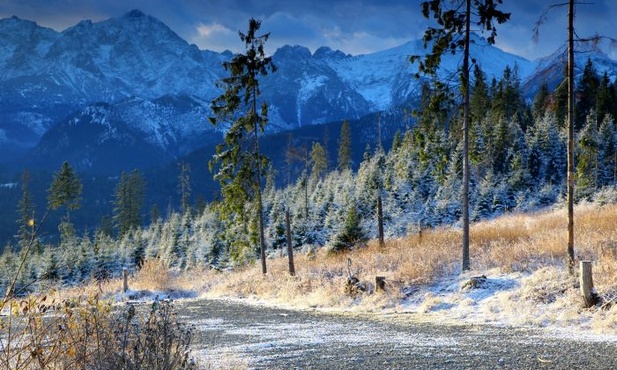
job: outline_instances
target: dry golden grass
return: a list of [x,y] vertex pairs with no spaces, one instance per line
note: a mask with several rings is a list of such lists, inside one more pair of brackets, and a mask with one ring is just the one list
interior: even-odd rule
[[[294,256],[296,273],[293,277],[289,275],[287,257],[268,258],[268,274],[262,275],[260,264],[248,265],[224,272],[202,269],[183,272],[170,271],[159,261],[146,261],[145,266],[128,281],[131,290],[166,291],[195,291],[209,297],[251,298],[299,308],[317,307],[324,308],[341,308],[359,306],[367,310],[399,307],[405,291],[458,275],[461,270],[461,230],[453,228],[437,228],[403,238],[387,240],[383,248],[374,240],[365,246],[346,253],[334,254],[326,252],[325,248],[319,249],[313,259],[298,253]],[[520,298],[533,302],[550,299],[549,295],[563,290],[560,283],[544,281],[542,277],[560,279],[567,275],[567,214],[563,209],[532,214],[513,214],[473,224],[470,231],[470,249],[472,273],[522,273],[536,276],[525,283],[518,294]],[[575,251],[577,260],[593,260],[594,280],[597,291],[609,300],[617,295],[617,205],[580,205],[575,208]],[[355,298],[344,295],[344,287],[348,274],[347,260],[352,260],[351,271],[362,280],[374,282],[375,276],[386,276],[386,294],[363,295]],[[121,291],[122,281],[111,281],[102,285],[103,295]],[[617,327],[617,318],[609,315],[607,321]],[[424,300],[431,305],[439,304],[440,298]],[[504,310],[505,303],[498,308],[487,309]],[[571,289],[567,294],[575,294],[575,290]]]
[[[295,255],[296,277],[289,276],[287,257],[268,259],[268,274],[263,276],[259,265],[247,266],[241,269],[212,276],[207,295],[215,296],[253,297],[296,306],[340,307],[358,303],[369,306],[381,307],[396,306],[401,298],[401,288],[431,283],[460,271],[461,249],[460,245],[461,231],[453,228],[439,228],[403,238],[388,240],[382,249],[374,240],[366,246],[347,253],[328,254],[323,250],[318,251],[315,260],[310,260],[304,255]],[[564,267],[567,262],[567,214],[563,209],[532,214],[511,214],[495,219],[472,224],[470,232],[471,265],[474,271],[486,271],[496,269],[504,273],[513,272],[532,273],[548,266]],[[599,292],[617,295],[617,205],[580,205],[575,209],[575,251],[577,260],[592,260],[594,265],[594,283]],[[359,302],[341,293],[347,276],[347,258],[352,260],[351,271],[362,279],[373,281],[375,276],[385,276],[388,285],[387,294],[374,295]]]

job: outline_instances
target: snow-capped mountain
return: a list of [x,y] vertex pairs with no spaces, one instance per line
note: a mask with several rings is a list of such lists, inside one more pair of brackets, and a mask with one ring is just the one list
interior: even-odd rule
[[221,141],[222,136],[214,132],[203,120],[209,112],[204,109],[205,103],[193,96],[179,95],[166,95],[156,99],[132,98],[114,104],[106,103],[97,103],[89,105],[55,125],[44,134],[37,145],[29,154],[24,163],[40,167],[59,168],[63,161],[68,161],[81,170],[113,174],[123,170],[161,165],[183,155],[200,146],[213,144]]
[[[523,87],[529,96],[533,96],[537,91],[539,87],[542,83],[546,83],[551,90],[555,88],[563,79],[566,72],[567,60],[567,46],[564,45],[550,55],[536,61],[534,68],[528,75]],[[617,61],[613,60],[603,51],[601,43],[590,42],[586,43],[582,42],[577,45],[575,56],[575,76],[581,76],[588,59],[591,60],[595,69],[600,76],[606,73],[612,82],[617,76]]]
[[[0,158],[10,161],[28,152],[26,162],[44,165],[51,157],[60,162],[75,157],[81,170],[97,168],[102,149],[126,154],[143,149],[146,158],[158,158],[165,161],[186,153],[202,145],[220,139],[220,134],[208,122],[210,101],[222,92],[215,82],[228,75],[221,64],[233,56],[230,52],[219,53],[200,49],[186,42],[160,21],[135,9],[123,16],[98,22],[82,21],[61,33],[15,17],[0,20]],[[294,129],[302,126],[346,119],[353,120],[378,111],[398,109],[417,100],[421,82],[413,77],[417,68],[409,62],[409,56],[426,53],[421,41],[413,41],[398,47],[373,54],[353,56],[323,47],[312,53],[303,46],[285,46],[274,52],[272,59],[279,70],[261,80],[263,99],[269,103],[269,132]],[[550,70],[559,60],[530,61],[495,48],[478,36],[473,36],[472,56],[489,78],[500,76],[506,66],[517,66],[521,81],[533,81],[548,76],[542,70]],[[460,63],[460,55],[447,55],[442,62],[441,78],[453,78]],[[605,67],[614,71],[617,63],[604,56]],[[152,163],[123,161],[125,165],[148,165]]]
[[[202,106],[208,107],[209,101],[216,93],[215,83],[223,75],[222,61],[229,58],[230,54],[203,51],[183,40],[161,22],[136,10],[123,16],[96,23],[84,21],[60,33],[14,17],[0,21],[0,138],[4,138],[2,154],[11,153],[8,147],[27,149],[33,147],[48,130],[71,115],[84,109],[89,105],[101,103],[126,105],[136,98],[150,100],[172,95],[191,96]],[[142,125],[155,121],[169,125],[178,124],[177,119],[165,120],[170,117],[182,116],[183,112],[171,112],[167,109],[158,109],[159,117],[143,120]],[[153,112],[144,104],[142,115],[152,118]],[[161,127],[151,127],[154,131],[146,133],[146,136],[156,136]],[[153,137],[150,143],[161,146],[165,141],[155,142]],[[205,111],[201,121],[206,122],[209,111]],[[185,130],[179,125],[173,131]]]

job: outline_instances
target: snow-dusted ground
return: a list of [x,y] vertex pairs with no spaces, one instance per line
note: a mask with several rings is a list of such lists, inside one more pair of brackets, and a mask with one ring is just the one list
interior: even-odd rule
[[[198,361],[216,369],[277,369],[300,368],[323,369],[407,368],[487,369],[502,368],[517,369],[540,368],[582,368],[615,369],[617,363],[617,309],[584,308],[574,279],[564,269],[552,266],[541,268],[532,272],[473,271],[463,274],[454,274],[429,285],[420,285],[403,289],[404,298],[394,304],[381,305],[380,295],[401,296],[391,288],[357,300],[350,305],[331,307],[268,300],[258,297],[243,298],[215,296],[212,292],[178,291],[170,294],[165,292],[130,291],[115,297],[118,301],[142,301],[171,298],[175,300],[179,316],[197,328],[193,353]],[[468,283],[476,277],[476,285]]]
[[489,369],[576,368],[617,369],[617,348],[614,337],[590,336],[586,338],[548,332],[540,328],[523,328],[500,325],[475,325],[467,323],[454,323],[449,319],[435,320],[439,315],[427,316],[410,312],[395,312],[329,314],[316,310],[289,310],[270,306],[265,302],[254,301],[250,304],[236,299],[194,299],[178,303],[181,317],[197,327],[194,351],[197,360],[215,369],[241,368],[258,369],[435,369]]
[[[226,297],[224,299],[257,306],[304,311],[320,311],[325,313],[368,314],[377,317],[391,317],[413,315],[416,320],[444,325],[457,324],[533,329],[539,329],[548,336],[586,341],[617,342],[617,308],[597,306],[589,309],[583,308],[582,299],[574,278],[561,268],[545,267],[533,272],[518,272],[504,273],[496,269],[482,272],[474,271],[450,276],[430,285],[421,285],[405,288],[403,292],[405,297],[396,304],[381,305],[376,292],[374,297],[365,297],[366,301],[342,307],[317,306],[293,302],[266,300],[259,297],[242,298]],[[124,295],[120,294],[115,297],[117,301],[163,299],[186,300],[221,299],[207,292],[187,292],[177,291],[171,294],[163,292],[140,292],[130,291]],[[469,286],[470,278],[484,276],[474,288]],[[398,296],[397,292],[390,291],[385,293]],[[378,304],[370,303],[371,298]],[[612,298],[605,296],[605,300]]]
[[[556,337],[588,341],[617,342],[617,308],[596,306],[588,309],[583,308],[582,296],[576,286],[576,281],[563,270],[553,267],[546,267],[530,273],[502,273],[497,270],[482,272],[470,272],[450,277],[432,285],[419,287],[410,293],[409,298],[403,301],[396,311],[422,314],[426,320],[436,323],[450,323],[483,324],[505,327],[540,328],[548,335]],[[476,287],[468,287],[470,279],[479,276],[487,277]]]

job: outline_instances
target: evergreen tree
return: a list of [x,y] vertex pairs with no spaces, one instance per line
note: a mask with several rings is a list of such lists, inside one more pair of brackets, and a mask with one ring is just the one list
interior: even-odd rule
[[[456,150],[452,156],[447,169],[445,178],[442,186],[439,186],[436,192],[434,200],[434,208],[432,206],[430,218],[434,220],[438,224],[452,224],[458,221],[461,216],[461,210],[460,195],[462,172],[462,150]],[[425,226],[425,220],[420,219],[420,228]],[[429,224],[434,222],[428,222]]]
[[123,236],[132,229],[138,228],[142,222],[141,212],[144,204],[145,194],[145,182],[139,170],[134,170],[129,174],[122,172],[120,179],[115,191],[114,212],[112,219],[116,228],[117,228],[119,237]]
[[392,142],[392,145],[391,149],[392,151],[396,151],[401,147],[403,142],[403,138],[401,134],[400,130],[397,130],[394,135]]
[[151,206],[150,211],[150,224],[154,224],[154,223],[158,222],[161,217],[161,212],[158,204],[156,203],[155,203]]
[[178,165],[180,172],[178,178],[178,189],[180,196],[180,201],[182,213],[186,213],[190,211],[190,194],[191,190],[190,177],[190,164],[182,162]]
[[55,210],[64,206],[66,210],[65,222],[70,222],[70,211],[75,210],[80,208],[82,189],[81,181],[70,165],[65,161],[59,171],[55,173],[50,187],[48,190],[48,209]]
[[310,154],[310,160],[312,165],[311,172],[311,179],[315,180],[323,178],[327,169],[327,163],[326,152],[323,146],[319,143],[315,141],[312,146]]
[[243,222],[251,221],[244,217],[245,213],[244,207],[250,200],[255,200],[257,204],[256,210],[259,221],[259,238],[263,274],[267,272],[265,251],[264,218],[262,206],[262,172],[267,161],[259,149],[259,133],[264,131],[267,120],[267,104],[263,101],[258,113],[258,100],[260,95],[259,78],[277,70],[271,58],[266,56],[264,46],[270,34],[256,35],[262,23],[251,17],[247,34],[240,32],[240,38],[245,44],[246,54],[236,54],[230,62],[223,63],[224,68],[230,72],[230,76],[221,80],[225,93],[213,100],[211,106],[215,116],[209,119],[214,125],[232,122],[225,135],[225,143],[218,146],[214,161],[222,164],[214,177],[220,181],[224,200],[221,204],[221,215],[228,221],[232,218],[232,214],[239,215]]
[[59,266],[57,256],[57,251],[50,248],[46,248],[43,254],[42,259],[42,264],[40,268],[39,277],[40,279],[51,280],[58,280],[60,277],[58,272],[59,270]]
[[544,116],[544,118],[537,122],[533,128],[527,132],[526,137],[528,156],[528,166],[530,176],[536,180],[540,186],[546,183],[554,185],[562,184],[566,168],[566,162],[563,154],[566,150],[566,140],[559,128],[555,114],[551,113]]
[[352,205],[348,209],[345,219],[344,225],[341,231],[335,235],[331,248],[332,252],[340,252],[348,250],[367,240],[366,236],[360,225],[360,219],[356,207]]
[[493,98],[493,113],[497,116],[501,116],[510,119],[516,114],[521,112],[521,107],[525,104],[522,100],[520,89],[520,80],[518,74],[518,68],[515,64],[514,68],[507,66],[505,68],[501,79],[498,83],[496,94]]
[[[430,42],[432,46],[431,52],[423,57],[413,55],[410,60],[412,63],[421,60],[419,64],[419,72],[435,76],[440,65],[442,56],[449,52],[454,54],[458,49],[463,51],[462,67],[460,71],[464,113],[463,122],[463,183],[462,196],[463,218],[462,259],[462,271],[470,269],[469,260],[469,183],[470,179],[469,166],[470,82],[470,44],[471,18],[475,16],[474,22],[484,30],[491,31],[487,41],[492,44],[495,42],[496,32],[494,22],[503,23],[509,19],[510,14],[499,11],[496,6],[503,2],[499,0],[462,0],[452,1],[433,0],[421,2],[422,12],[425,18],[433,18],[438,27],[428,27],[423,37],[425,49]],[[472,1],[474,11],[472,13]]]
[[599,177],[599,186],[613,185],[617,187],[617,132],[612,114],[607,114],[602,121],[598,134],[599,138],[599,158],[600,166],[598,175]]
[[548,86],[546,82],[544,82],[540,85],[539,89],[534,98],[532,112],[534,121],[541,119],[544,115],[549,105],[550,97]]
[[111,236],[113,232],[113,222],[112,217],[108,215],[104,215],[101,219],[97,232],[101,233],[107,236]]
[[567,127],[568,101],[568,86],[567,82],[567,76],[557,87],[553,94],[553,110],[555,114],[557,122],[560,128],[564,128]]
[[578,198],[590,199],[594,192],[598,189],[599,171],[599,164],[598,157],[600,146],[597,128],[597,118],[593,110],[587,117],[585,125],[579,135],[578,144],[576,173],[577,195]]
[[29,171],[24,170],[21,177],[21,184],[22,194],[17,206],[19,215],[19,219],[17,221],[19,225],[19,228],[17,236],[18,242],[21,249],[25,248],[29,243],[33,242],[33,236],[35,223],[34,216],[34,208],[33,197],[30,191],[29,186],[31,178]]
[[590,58],[588,59],[584,67],[582,76],[581,77],[575,93],[577,98],[575,112],[575,131],[580,130],[586,123],[586,119],[592,109],[596,109],[596,101],[598,89],[600,85],[600,80],[594,65]]
[[476,64],[473,71],[474,83],[471,94],[470,107],[470,118],[472,122],[479,122],[486,116],[491,104],[488,89],[485,78],[485,76],[479,65]]
[[74,226],[70,220],[70,211],[75,210],[80,208],[81,204],[82,185],[81,181],[70,165],[65,161],[59,171],[54,174],[53,180],[48,191],[48,209],[55,210],[61,207],[65,207],[66,213],[58,227],[61,237],[62,244],[69,242],[76,237],[76,232]]
[[351,169],[352,158],[351,153],[351,131],[349,123],[347,120],[344,120],[341,127],[339,142],[338,151],[338,169],[342,171],[349,169]]
[[605,71],[599,83],[596,95],[596,106],[595,108],[599,123],[603,121],[606,115],[616,113],[617,101],[617,95],[615,94],[615,90],[610,82],[607,71]]

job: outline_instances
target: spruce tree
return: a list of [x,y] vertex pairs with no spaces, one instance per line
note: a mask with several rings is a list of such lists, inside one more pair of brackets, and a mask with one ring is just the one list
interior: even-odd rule
[[615,108],[617,105],[617,97],[614,89],[610,82],[607,72],[605,71],[599,83],[596,95],[596,112],[598,117],[598,121],[602,122],[607,115],[615,113]]
[[540,85],[539,89],[534,98],[532,111],[533,115],[534,121],[541,119],[545,114],[548,107],[549,99],[550,96],[548,86],[546,82],[544,82]]
[[[462,66],[460,73],[463,114],[463,175],[462,204],[463,210],[462,271],[470,270],[469,253],[469,189],[470,175],[469,152],[470,96],[470,44],[471,18],[475,17],[474,22],[484,30],[491,32],[487,40],[490,44],[494,44],[496,35],[495,21],[500,24],[506,22],[511,15],[497,9],[498,4],[502,4],[502,0],[461,0],[453,1],[431,0],[421,2],[422,13],[426,19],[433,18],[438,27],[428,26],[423,38],[425,49],[431,44],[431,52],[422,57],[417,55],[411,56],[410,61],[414,63],[419,61],[419,73],[436,76],[444,54],[449,53],[453,54],[458,50],[463,50]],[[447,86],[441,82],[437,82],[438,89],[448,91]],[[443,99],[444,94],[438,94],[438,98]]]
[[323,178],[327,169],[327,163],[326,152],[323,146],[319,143],[315,141],[312,146],[310,154],[310,160],[312,165],[311,172],[311,179],[315,180]]
[[575,131],[580,130],[585,125],[587,117],[591,110],[596,108],[596,100],[598,89],[600,85],[600,79],[598,76],[597,71],[590,58],[588,59],[584,67],[583,72],[575,92],[576,97],[575,118]]
[[178,190],[180,197],[180,202],[182,213],[186,213],[190,211],[190,194],[191,190],[190,177],[191,167],[190,169],[190,164],[182,162],[178,164],[180,172],[178,178]]
[[116,228],[117,228],[119,237],[123,236],[132,229],[138,228],[142,224],[141,212],[144,204],[145,194],[145,182],[139,170],[134,170],[129,174],[122,172],[119,182],[115,189],[114,212],[112,219]]
[[344,120],[342,124],[340,133],[338,151],[338,169],[342,171],[346,170],[351,169],[352,160],[351,153],[351,131],[349,123],[347,120]]
[[587,117],[586,122],[580,133],[578,143],[576,171],[576,196],[580,199],[590,199],[593,194],[598,188],[599,172],[599,164],[598,159],[600,146],[597,128],[597,118],[593,110]]
[[252,18],[249,21],[249,29],[246,34],[239,32],[240,38],[245,44],[245,54],[236,54],[231,61],[223,63],[223,67],[230,72],[230,76],[221,80],[221,86],[225,89],[224,93],[212,101],[211,108],[216,116],[210,118],[210,122],[215,125],[231,124],[225,135],[225,143],[217,146],[214,162],[221,164],[214,178],[220,181],[223,198],[219,214],[229,222],[234,214],[247,222],[251,221],[245,217],[245,205],[251,201],[257,202],[256,211],[259,222],[259,240],[263,274],[267,272],[265,251],[264,218],[262,206],[262,175],[268,159],[259,151],[259,134],[264,131],[267,120],[267,102],[261,102],[261,108],[258,112],[258,101],[261,94],[259,82],[259,78],[277,70],[271,58],[265,55],[264,46],[270,34],[257,35],[262,23]]
[[66,243],[75,238],[76,232],[74,226],[70,220],[70,212],[80,208],[82,189],[81,181],[71,166],[65,161],[59,171],[54,174],[53,180],[48,191],[48,209],[55,210],[61,207],[65,207],[66,213],[58,227],[61,236],[62,244]]
[[617,131],[612,114],[607,114],[602,121],[599,131],[599,156],[600,166],[598,176],[599,174],[599,185],[604,186],[612,184],[617,187]]
[[30,191],[29,185],[31,179],[29,171],[24,170],[21,177],[21,184],[22,194],[17,206],[19,215],[19,219],[17,220],[19,227],[17,237],[19,245],[23,250],[29,243],[33,242],[35,221],[34,218],[34,211],[35,207],[33,201],[33,197]]
[[81,203],[82,186],[81,181],[71,166],[65,161],[59,171],[55,173],[50,187],[48,190],[48,209],[55,210],[61,207],[65,207],[66,209],[65,222],[70,222],[70,211],[80,209]]
[[366,241],[366,236],[360,224],[361,219],[360,219],[357,208],[352,204],[348,209],[346,215],[344,225],[341,231],[335,235],[331,248],[332,252],[340,252],[348,250]]
[[491,102],[485,77],[479,65],[474,65],[474,69],[473,73],[474,79],[474,83],[471,95],[470,104],[470,118],[472,122],[480,122],[486,115],[490,107]]

